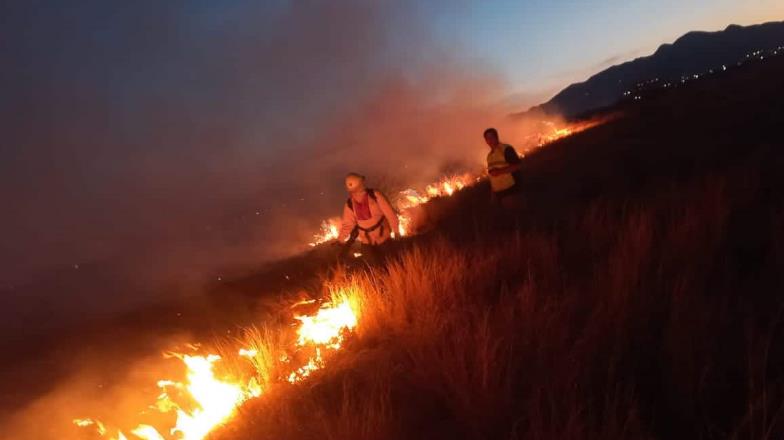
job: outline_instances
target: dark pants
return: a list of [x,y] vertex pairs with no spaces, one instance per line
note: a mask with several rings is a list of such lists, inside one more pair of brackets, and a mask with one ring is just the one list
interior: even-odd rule
[[493,193],[493,205],[499,209],[510,212],[518,212],[522,210],[524,206],[522,195],[520,191],[510,192],[503,192]]
[[494,193],[492,202],[493,206],[494,215],[493,215],[495,223],[503,229],[516,229],[520,221],[521,215],[525,205],[521,192],[520,191],[507,193]]
[[341,250],[340,255],[340,259],[347,263],[351,266],[357,263],[364,264],[376,265],[382,262],[384,257],[384,249],[388,247],[388,241],[377,245],[362,243],[357,241],[349,245],[344,245]]

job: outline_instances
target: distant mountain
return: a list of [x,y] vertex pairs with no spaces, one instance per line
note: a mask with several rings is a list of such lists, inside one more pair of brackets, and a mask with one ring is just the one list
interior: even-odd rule
[[575,116],[581,113],[613,104],[619,100],[626,92],[634,89],[638,83],[654,80],[665,82],[677,82],[684,78],[726,66],[734,65],[749,54],[759,50],[765,51],[772,50],[784,45],[784,22],[772,22],[763,24],[744,27],[730,24],[725,30],[716,32],[690,32],[677,39],[674,43],[661,45],[654,54],[611,67],[593,76],[584,82],[573,84],[563,90],[549,101],[531,110]]

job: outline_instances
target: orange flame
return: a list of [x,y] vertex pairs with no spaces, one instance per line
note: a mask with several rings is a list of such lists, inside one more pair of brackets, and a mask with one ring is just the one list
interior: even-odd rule
[[349,289],[332,289],[330,301],[322,305],[314,316],[298,316],[294,318],[301,323],[297,331],[297,340],[296,345],[298,349],[313,347],[312,354],[304,365],[292,371],[286,379],[292,383],[300,381],[324,366],[324,351],[338,351],[342,346],[345,333],[354,330],[358,323],[358,310],[352,303],[352,299],[358,296]]
[[542,122],[547,128],[546,132],[540,135],[537,147],[544,146],[558,140],[583,131],[601,124],[615,117],[614,115],[609,117],[593,119],[572,123],[565,126],[559,126],[555,123],[550,121],[544,121]]
[[341,225],[341,220],[339,217],[335,217],[321,222],[320,231],[316,234],[314,234],[314,240],[308,244],[312,247],[334,240],[338,238]]
[[437,197],[450,197],[455,193],[479,181],[481,177],[467,173],[460,175],[456,175],[443,177],[437,182],[426,186],[423,192],[421,193],[414,189],[408,189],[400,192],[397,204],[399,212],[400,236],[410,236],[415,226],[413,216],[411,210],[420,205],[424,204]]
[[[182,382],[167,380],[157,381],[161,392],[152,408],[162,413],[176,412],[176,421],[173,427],[156,427],[146,424],[140,424],[128,432],[143,440],[163,440],[167,438],[163,433],[185,440],[202,440],[217,427],[223,424],[233,416],[239,406],[247,400],[261,396],[264,391],[255,377],[246,383],[215,377],[214,364],[222,359],[217,353],[201,356],[171,353],[167,355],[180,359],[186,368],[186,380]],[[294,316],[297,323],[295,350],[304,350],[313,352],[302,365],[291,367],[291,372],[282,378],[285,382],[295,383],[303,380],[315,371],[324,367],[326,351],[336,351],[341,348],[346,332],[352,331],[358,324],[357,311],[352,305],[351,291],[335,290],[331,295],[330,301],[322,304],[315,314]],[[82,428],[94,427],[101,437],[107,435],[108,430],[102,422],[92,419],[73,419],[75,425]],[[172,398],[171,390],[175,390],[196,404],[193,409],[188,410]],[[240,348],[237,353],[239,358],[253,358],[259,353],[254,349]],[[115,430],[116,436],[108,438],[114,440],[128,440],[121,430]],[[290,362],[289,358],[285,356],[284,361]]]

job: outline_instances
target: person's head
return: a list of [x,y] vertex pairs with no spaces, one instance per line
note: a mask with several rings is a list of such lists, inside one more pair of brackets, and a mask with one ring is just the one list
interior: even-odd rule
[[496,147],[500,142],[498,132],[495,128],[487,128],[483,134],[485,140],[488,146],[492,148]]
[[357,173],[352,173],[346,174],[345,180],[345,184],[346,188],[349,193],[359,193],[365,189],[364,183],[365,181],[365,177]]

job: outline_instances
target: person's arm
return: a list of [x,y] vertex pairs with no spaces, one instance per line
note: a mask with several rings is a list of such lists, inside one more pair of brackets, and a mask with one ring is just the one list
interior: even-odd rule
[[493,176],[497,176],[503,174],[510,174],[515,172],[521,169],[522,162],[520,158],[515,149],[511,146],[506,146],[504,152],[505,160],[509,165],[505,166],[505,167],[488,170],[488,173]]
[[344,209],[342,219],[342,223],[338,238],[338,242],[342,243],[346,241],[357,224],[355,216],[352,210],[348,206],[347,204],[344,204]]
[[376,191],[376,200],[378,204],[379,208],[386,218],[390,225],[391,230],[395,233],[395,237],[400,237],[399,224],[399,220],[397,215],[386,197],[382,192]]

